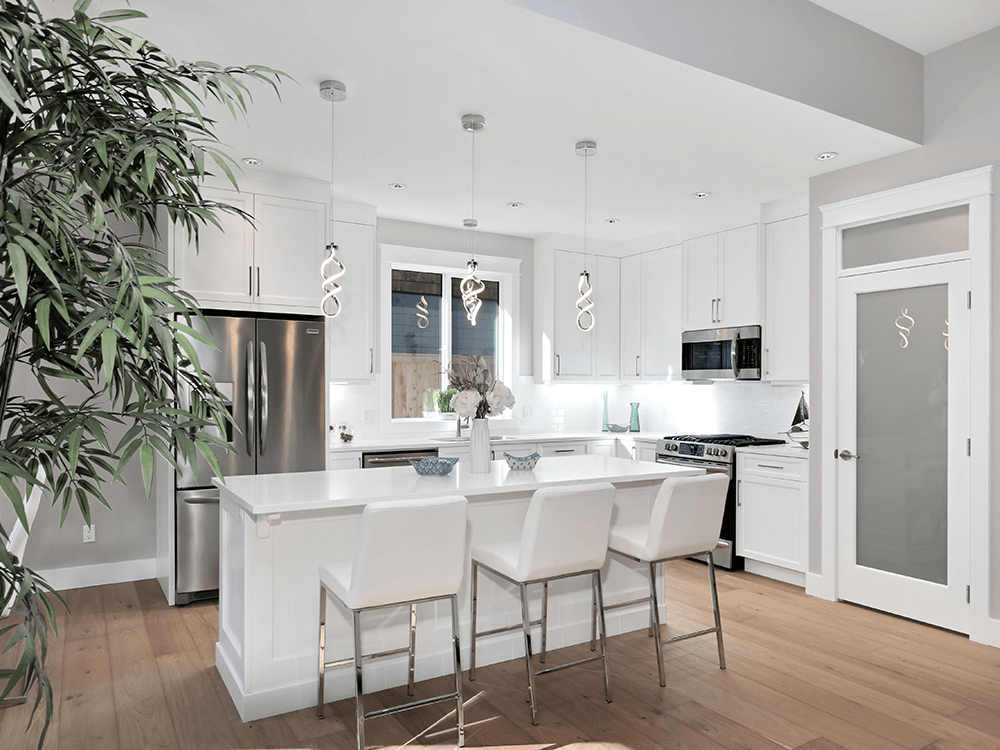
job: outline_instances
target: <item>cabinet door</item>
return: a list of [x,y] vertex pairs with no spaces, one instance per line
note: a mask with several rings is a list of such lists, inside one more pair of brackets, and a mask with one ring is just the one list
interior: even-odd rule
[[[578,285],[584,262],[584,254],[558,250],[555,253],[554,299],[555,311],[554,331],[556,364],[554,380],[590,379],[594,376],[593,349],[597,327],[601,322],[601,310],[596,304],[596,295],[592,296],[595,301],[595,328],[585,333],[578,328],[576,302],[579,297]],[[594,281],[596,262],[589,270]],[[590,256],[589,260],[593,261],[594,257]]]
[[611,257],[598,256],[588,259],[594,291],[592,297],[595,303],[596,325],[590,333],[596,337],[594,341],[595,373],[598,380],[618,381],[619,370],[621,322],[620,311],[620,259]]
[[707,236],[685,241],[683,245],[683,330],[695,330],[717,327],[718,287],[718,235],[712,234]]
[[341,312],[337,317],[326,319],[328,367],[329,381],[369,381],[373,379],[374,315],[375,229],[369,225],[334,221],[331,228],[333,241],[338,245],[338,256],[345,267],[345,273],[339,281],[343,288],[338,297],[342,305]]
[[617,439],[608,439],[606,440],[595,440],[591,441],[589,453],[593,455],[600,455],[610,457],[615,457],[616,453]]
[[642,269],[644,255],[634,255],[622,259],[620,266],[620,332],[620,377],[623,382],[639,380],[641,363],[641,339],[645,334],[642,323],[643,293],[646,289]]
[[361,468],[361,452],[341,453],[328,453],[326,464],[326,470],[340,470],[357,469]]
[[588,443],[582,441],[578,442],[544,443],[539,444],[539,452],[542,457],[556,457],[572,455],[583,455],[587,454]]
[[719,268],[717,319],[721,327],[755,325],[759,323],[759,278],[758,225],[754,224],[718,234]]
[[650,462],[656,462],[656,444],[640,442],[635,442],[635,460]]
[[642,378],[659,380],[681,378],[681,311],[682,307],[681,258],[681,245],[671,247],[642,255],[642,353],[640,360]]
[[321,203],[259,195],[254,197],[254,214],[257,230],[254,247],[255,271],[255,301],[262,306],[298,307],[319,313],[319,305],[322,298],[322,279],[320,269],[324,256],[326,237],[326,206]]
[[[219,211],[216,215],[221,225],[221,229],[212,224],[202,225],[198,246],[188,238],[186,230],[177,225],[173,225],[173,272],[179,278],[179,286],[195,296],[201,306],[228,309],[249,309],[252,299],[251,285],[253,269],[254,232],[252,224],[241,216]],[[253,195],[204,187],[200,190],[204,198],[236,207],[252,216],[253,210]]]
[[737,490],[737,554],[751,559],[797,571],[805,571],[807,550],[807,523],[808,483],[787,481],[746,474],[739,479]]
[[763,332],[765,340],[764,369],[763,379],[807,382],[809,377],[809,259],[808,216],[800,216],[791,219],[767,224],[765,235],[765,253],[766,281],[765,290],[766,312]]

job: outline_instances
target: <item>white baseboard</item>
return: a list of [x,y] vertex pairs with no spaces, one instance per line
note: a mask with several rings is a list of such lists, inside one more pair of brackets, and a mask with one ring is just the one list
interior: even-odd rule
[[58,591],[64,590],[141,580],[155,577],[156,563],[155,558],[149,558],[111,563],[38,571],[37,572],[48,584]]
[[792,570],[754,560],[747,559],[745,562],[745,569],[747,573],[752,573],[798,586],[805,587],[806,583],[806,574],[802,572]]

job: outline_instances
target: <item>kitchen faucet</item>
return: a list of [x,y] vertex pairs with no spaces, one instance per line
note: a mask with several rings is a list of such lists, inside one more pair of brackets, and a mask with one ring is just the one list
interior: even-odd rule
[[456,437],[461,439],[462,435],[461,433],[462,427],[462,417],[456,414]]

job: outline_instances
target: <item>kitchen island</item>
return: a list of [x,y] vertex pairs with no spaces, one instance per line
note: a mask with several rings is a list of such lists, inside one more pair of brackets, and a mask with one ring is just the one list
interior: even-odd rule
[[[410,467],[241,476],[216,481],[221,495],[219,640],[216,646],[216,665],[244,722],[315,705],[318,677],[319,565],[353,559],[363,509],[369,502],[459,494],[469,499],[469,547],[478,542],[519,538],[530,496],[537,488],[600,481],[612,482],[617,490],[612,524],[646,521],[660,483],[667,477],[702,474],[700,469],[589,455],[542,459],[533,472],[511,471],[503,461],[494,461],[490,474],[471,474],[463,461],[446,477],[420,476]],[[568,579],[549,584],[549,650],[590,639],[590,580]],[[418,606],[416,676],[419,681],[451,672],[449,603],[437,602]],[[408,630],[408,609],[402,608],[365,614],[362,641],[366,654],[406,646]],[[484,631],[518,622],[521,614],[513,590],[487,576],[480,576],[479,625]],[[645,574],[615,559],[604,566],[605,600],[608,604],[647,595]],[[327,660],[346,658],[353,652],[351,620],[334,601],[327,608]],[[516,631],[483,639],[477,645],[477,663],[483,665],[523,657],[523,637]],[[366,664],[366,687],[372,691],[406,683],[406,659],[403,655]],[[609,635],[648,627],[648,612],[643,606],[612,610],[606,618]],[[343,667],[326,672],[326,700],[336,700],[353,696],[353,670]],[[468,571],[459,596],[462,659],[468,663],[470,599]],[[540,587],[533,587],[532,613],[535,618],[540,606]]]

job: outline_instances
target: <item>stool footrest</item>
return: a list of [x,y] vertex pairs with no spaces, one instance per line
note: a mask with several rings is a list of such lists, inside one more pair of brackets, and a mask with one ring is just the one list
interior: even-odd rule
[[[409,649],[406,647],[367,655],[361,655],[362,662],[395,655],[409,653]],[[354,658],[346,658],[332,662],[328,662],[324,664],[324,669],[353,664]]]
[[441,702],[452,700],[456,700],[459,695],[455,692],[452,693],[424,699],[417,700],[383,709],[364,713],[364,719],[376,718],[430,705]]
[[714,627],[686,634],[680,635],[667,639],[661,641],[662,644],[666,644],[692,638],[717,632],[719,629]]
[[560,671],[564,669],[584,664],[595,661],[599,661],[604,658],[602,655],[599,655],[561,665],[536,672],[535,675],[538,676]]
[[611,604],[605,604],[604,607],[605,611],[624,607],[642,603],[648,605],[649,601],[649,597],[638,598],[633,600]]
[[[511,631],[514,630],[521,630],[523,626],[518,624],[486,631],[478,632],[474,635],[478,638]],[[529,622],[529,625],[535,626],[541,624],[541,619],[537,619]]]

